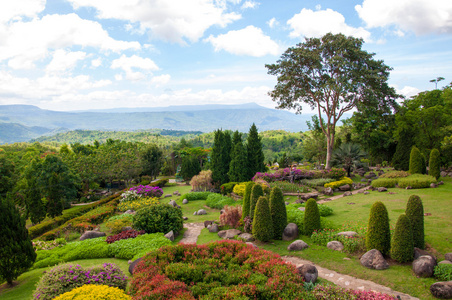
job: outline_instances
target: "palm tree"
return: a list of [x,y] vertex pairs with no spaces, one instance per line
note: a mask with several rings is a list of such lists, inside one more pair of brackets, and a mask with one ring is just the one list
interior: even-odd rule
[[366,153],[362,151],[359,145],[352,143],[345,143],[340,146],[333,152],[332,159],[332,166],[341,166],[347,171],[347,175],[349,178],[352,168],[360,164],[360,160],[366,156]]

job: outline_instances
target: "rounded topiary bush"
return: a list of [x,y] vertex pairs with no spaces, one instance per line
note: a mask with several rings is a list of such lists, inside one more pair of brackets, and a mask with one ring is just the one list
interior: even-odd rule
[[282,239],[283,232],[287,225],[287,212],[285,204],[282,190],[278,187],[273,187],[270,193],[270,209],[271,217],[273,224],[274,239]]
[[242,215],[242,219],[245,219],[245,217],[250,216],[250,201],[252,189],[255,183],[253,182],[248,182],[246,185],[245,191],[243,199],[243,206]]
[[410,221],[408,217],[404,214],[399,216],[397,221],[392,240],[392,243],[390,252],[391,258],[401,263],[406,262],[412,261],[414,252],[413,241],[413,236]]
[[436,149],[432,149],[429,160],[429,168],[428,175],[430,175],[436,178],[437,179],[439,179],[440,175],[440,154],[438,150]]
[[320,215],[317,203],[314,199],[311,198],[307,200],[305,208],[304,221],[304,234],[309,235],[309,236],[312,234],[314,230],[320,230],[321,228],[320,219]]
[[219,241],[203,245],[181,244],[162,248],[146,255],[134,270],[133,278],[129,286],[129,294],[135,299],[275,299],[312,299],[303,286],[304,282],[294,266],[283,261],[280,256],[272,252],[259,249],[245,243],[237,241]]
[[421,153],[417,147],[413,146],[410,154],[409,171],[412,174],[423,174],[425,162],[423,162],[423,157]]
[[167,204],[158,204],[160,205],[155,205],[138,210],[135,216],[134,215],[133,227],[138,230],[144,230],[148,233],[155,233],[160,232],[165,234],[171,231],[171,230],[176,233],[181,231],[183,227],[183,222],[182,211],[177,208]]
[[424,236],[424,213],[422,201],[419,196],[415,195],[411,195],[408,200],[405,214],[409,218],[412,230],[414,247],[421,248],[419,249],[424,249],[425,245]]
[[252,234],[257,240],[266,242],[271,240],[274,234],[273,229],[273,224],[268,201],[266,197],[260,196],[256,205],[255,212],[253,219],[252,228]]
[[388,255],[390,248],[390,234],[389,219],[387,210],[385,206],[382,202],[378,201],[373,204],[371,208],[366,239],[366,247],[367,251],[374,249],[378,250],[384,255]]
[[251,190],[250,202],[250,206],[249,215],[252,219],[254,216],[254,212],[257,202],[259,198],[260,197],[264,195],[263,189],[261,185],[259,184],[254,184]]
[[99,285],[89,284],[81,287],[76,288],[59,296],[53,299],[58,300],[95,300],[104,299],[127,300],[133,299],[122,290],[118,288],[114,287],[110,287],[107,285]]

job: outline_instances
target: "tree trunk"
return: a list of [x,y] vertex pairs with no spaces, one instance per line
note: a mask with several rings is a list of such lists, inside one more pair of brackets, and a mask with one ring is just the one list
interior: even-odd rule
[[327,149],[326,164],[325,168],[329,170],[330,168],[331,170],[331,158],[333,150],[334,144],[334,134],[330,135],[332,136],[327,137]]

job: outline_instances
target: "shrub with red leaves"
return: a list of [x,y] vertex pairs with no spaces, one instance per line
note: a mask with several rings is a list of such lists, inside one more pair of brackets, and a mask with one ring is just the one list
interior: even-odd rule
[[113,243],[120,240],[134,238],[140,235],[145,234],[145,231],[143,230],[139,231],[133,230],[127,230],[123,231],[118,234],[110,236],[107,237],[106,242],[109,244]]
[[224,211],[220,216],[220,222],[222,226],[227,225],[233,228],[237,228],[239,226],[239,222],[242,216],[242,207],[240,206],[226,206],[224,207]]

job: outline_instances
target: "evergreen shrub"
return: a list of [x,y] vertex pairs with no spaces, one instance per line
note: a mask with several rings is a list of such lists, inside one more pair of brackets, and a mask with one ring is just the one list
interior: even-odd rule
[[406,177],[410,175],[410,173],[405,171],[390,171],[388,172],[383,174],[378,177],[381,178],[397,178]]
[[255,238],[260,241],[266,242],[271,240],[274,235],[272,218],[270,210],[269,203],[267,197],[261,196],[258,200],[256,206],[253,220],[252,229],[252,233]]
[[250,217],[250,201],[252,189],[255,183],[251,181],[246,184],[245,191],[243,198],[242,217],[243,221],[247,216]]
[[246,185],[249,183],[247,182],[242,182],[244,183],[240,183],[234,186],[233,191],[234,194],[238,195],[243,197],[245,193]]
[[179,198],[182,199],[187,199],[188,201],[203,200],[207,200],[207,197],[211,194],[213,194],[210,192],[189,192],[191,193],[184,194]]
[[399,188],[405,188],[409,186],[414,189],[425,188],[429,188],[431,184],[432,183],[436,183],[437,181],[435,177],[428,175],[416,174],[403,178],[398,179],[398,184]]
[[280,240],[278,239],[282,239],[282,235],[284,230],[287,225],[287,213],[285,204],[283,194],[280,188],[274,186],[270,193],[270,207],[271,217],[273,224],[274,238]]
[[376,179],[371,182],[371,186],[376,188],[381,187],[390,188],[394,188],[398,182],[398,179],[396,178],[379,178],[377,179]]
[[422,201],[419,196],[415,195],[411,195],[408,200],[406,210],[406,214],[410,221],[411,226],[413,235],[413,239],[414,247],[421,248],[419,249],[424,249],[425,245],[424,236],[424,212],[423,205]]
[[366,238],[366,247],[367,251],[374,249],[378,250],[384,255],[389,254],[390,246],[390,234],[389,219],[387,210],[385,206],[382,202],[378,201],[371,206],[369,221],[367,233]]
[[409,173],[414,174],[423,174],[424,168],[423,158],[421,153],[417,147],[413,146],[411,150],[410,156],[409,167]]
[[255,213],[255,207],[259,198],[259,197],[264,196],[264,194],[262,186],[259,184],[254,184],[251,191],[250,201],[250,205],[249,214],[251,218],[253,218]]
[[320,215],[317,203],[314,199],[311,198],[307,200],[305,208],[304,223],[304,234],[307,235],[311,236],[315,229],[316,230],[320,230],[321,228],[320,219]]
[[54,299],[57,300],[97,300],[101,299],[118,300],[129,300],[133,299],[122,290],[118,288],[105,285],[100,285],[88,284],[83,286],[76,288],[59,296]]
[[414,249],[413,244],[413,235],[409,218],[405,214],[401,214],[397,220],[392,240],[390,252],[391,258],[401,263],[408,262],[413,260]]
[[172,206],[168,204],[159,204],[148,207],[143,208],[137,211],[134,217],[133,225],[134,229],[140,230],[144,230],[148,233],[155,233],[160,232],[165,234],[171,231],[175,233],[180,232],[183,228],[183,224],[182,211],[178,208]]
[[353,180],[347,177],[343,177],[343,178],[337,181],[332,182],[324,184],[325,189],[326,188],[331,187],[333,189],[339,188],[341,186],[348,184],[350,185],[353,184]]
[[233,190],[236,184],[237,186],[238,182],[230,182],[222,185],[220,187],[221,194],[225,195],[229,194],[234,191]]
[[439,179],[440,175],[440,154],[438,150],[439,149],[432,149],[429,160],[429,170],[428,175],[435,177],[437,179]]

